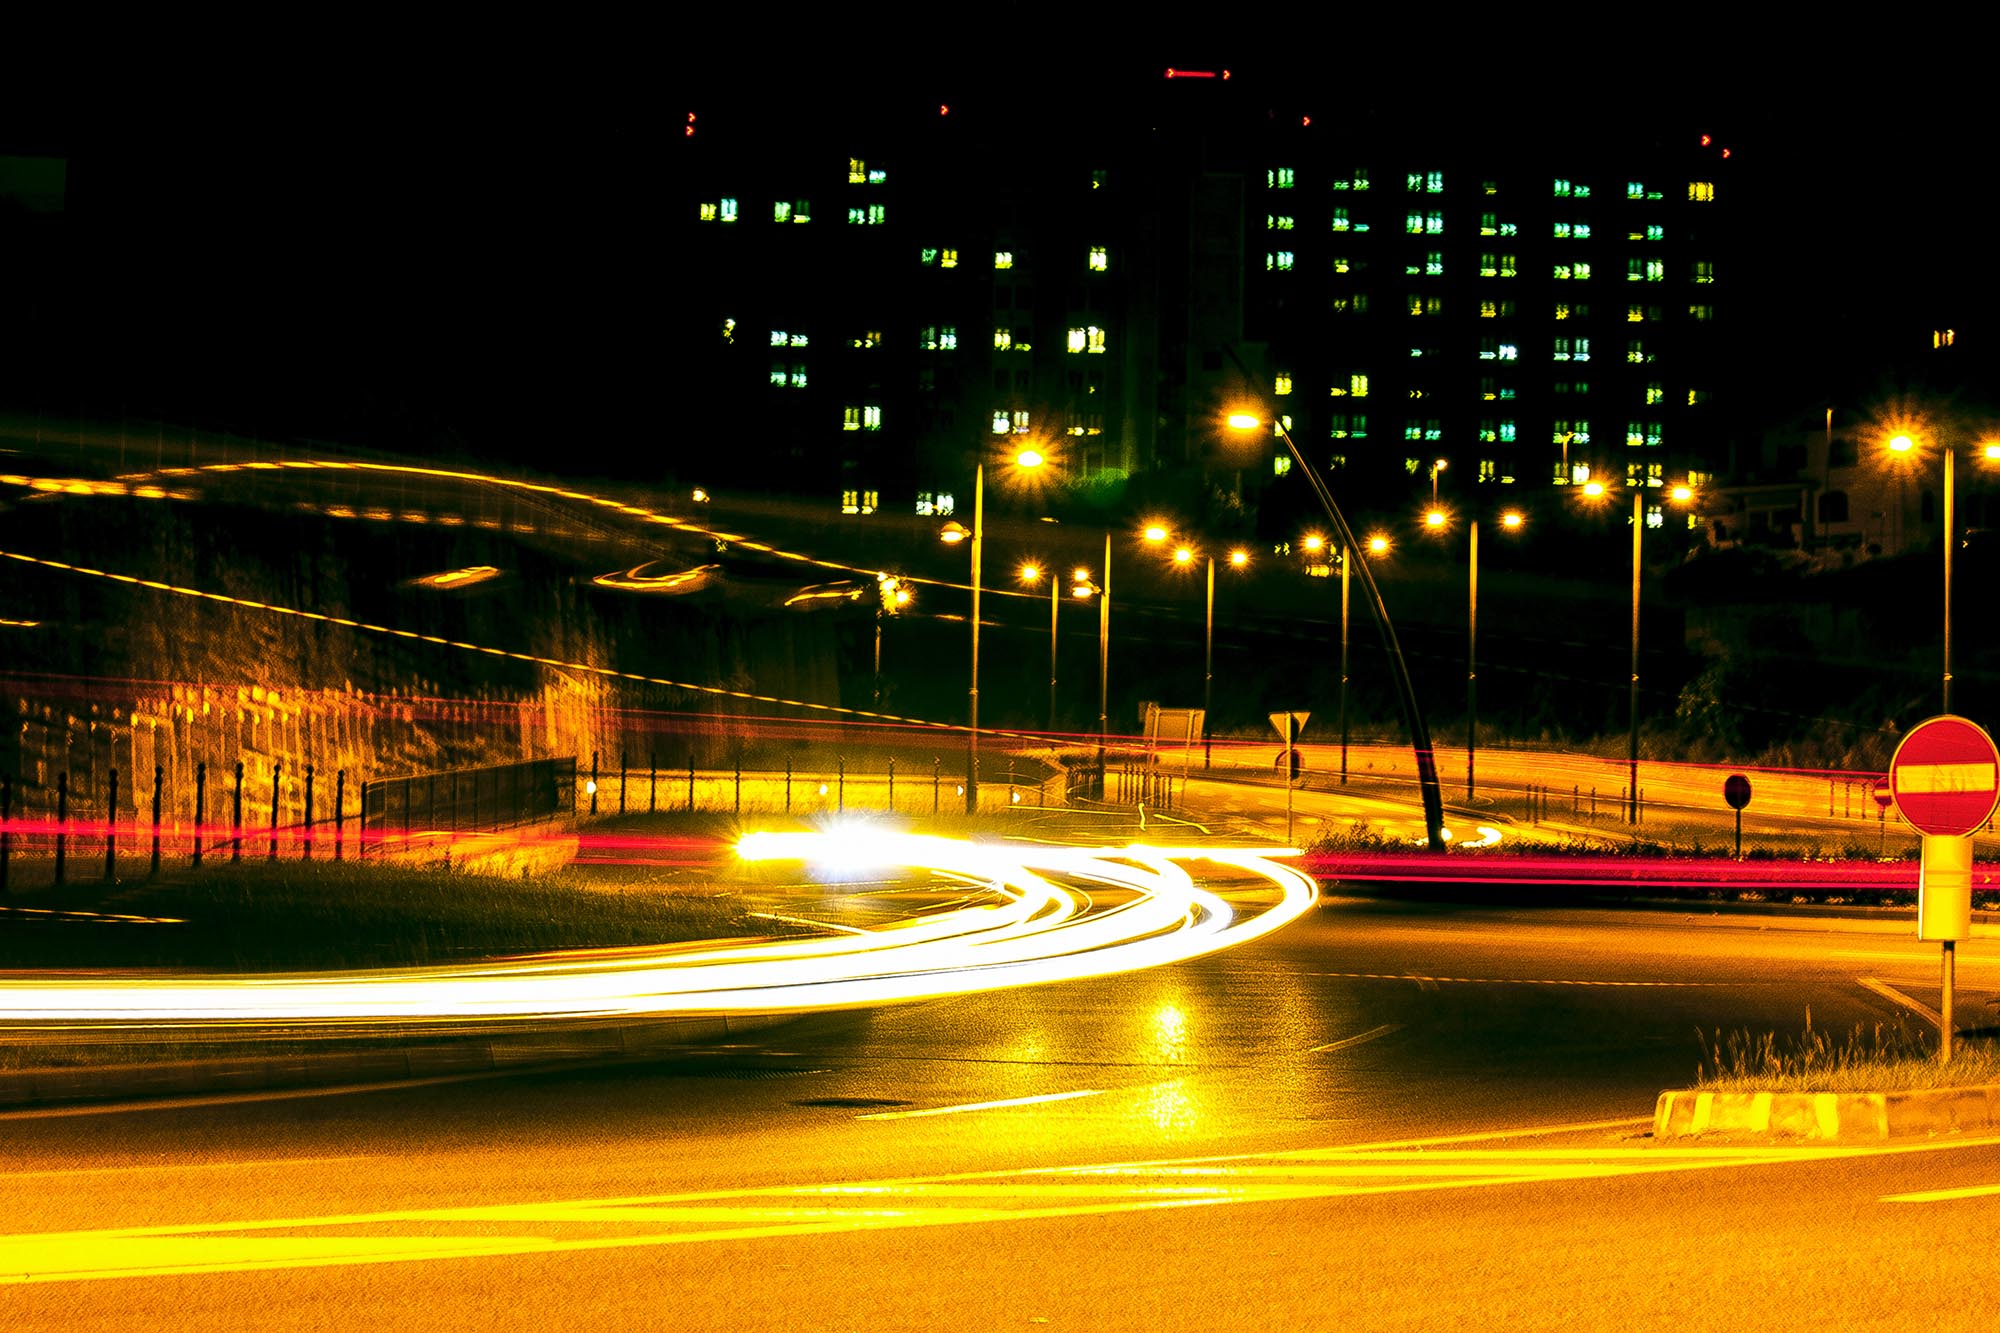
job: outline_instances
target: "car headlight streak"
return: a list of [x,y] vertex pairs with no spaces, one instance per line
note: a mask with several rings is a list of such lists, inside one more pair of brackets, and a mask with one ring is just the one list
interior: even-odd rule
[[[340,1021],[396,1023],[794,1012],[870,1006],[1137,970],[1192,958],[1265,935],[1309,909],[1318,894],[1314,880],[1262,851],[1185,847],[1078,848],[964,841],[851,827],[822,832],[748,834],[737,849],[745,861],[795,860],[827,869],[926,870],[988,890],[952,908],[840,935],[711,947],[586,951],[467,965],[293,976],[207,977],[138,975],[130,979],[0,980],[0,1024],[86,1023],[114,1025]],[[1205,862],[1264,877],[1279,891],[1274,904],[1246,918],[1194,879],[1184,862]]]

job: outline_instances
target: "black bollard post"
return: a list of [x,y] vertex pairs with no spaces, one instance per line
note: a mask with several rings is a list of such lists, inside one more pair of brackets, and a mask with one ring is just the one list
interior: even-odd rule
[[844,756],[837,757],[837,813],[844,813]]
[[893,756],[887,760],[888,776],[887,803],[889,810],[893,813],[894,807],[895,763]]
[[934,755],[933,766],[933,816],[938,815],[940,807],[940,759]]
[[741,803],[742,769],[740,755],[734,765],[734,810],[737,815],[741,815]]
[[308,763],[305,767],[302,850],[302,859],[311,859],[313,855],[314,798],[314,784],[315,766]]
[[198,869],[202,859],[205,812],[206,762],[198,762],[195,777],[195,796],[191,866]]
[[244,764],[239,759],[235,766],[235,776],[232,817],[232,844],[231,859],[232,863],[240,862],[242,854],[242,803]]
[[785,764],[785,799],[784,806],[786,814],[791,813],[792,793],[792,768],[791,761],[788,757]]
[[66,856],[66,824],[68,809],[68,774],[66,770],[58,774],[57,792],[58,800],[55,845],[54,881],[58,885],[65,882]]
[[118,790],[118,769],[108,769],[105,846],[105,881],[110,882],[115,881],[116,841],[115,831]]
[[619,814],[623,816],[626,812],[626,789],[628,769],[626,750],[622,746],[619,753],[620,775],[619,806]]
[[9,862],[12,844],[11,824],[12,802],[12,781],[10,777],[0,776],[0,895],[7,894],[9,885]]
[[336,770],[336,783],[334,821],[335,825],[334,852],[336,861],[343,860],[344,816],[344,797],[345,769]]
[[597,813],[598,752],[593,750],[591,756],[590,778],[588,783],[589,805],[589,815],[595,817]]
[[657,813],[657,778],[658,774],[657,753],[656,747],[651,747],[649,751],[649,813]]
[[690,751],[688,758],[687,810],[692,813],[695,807],[695,755]]
[[274,862],[277,858],[281,761],[273,761],[271,807],[269,825],[269,840],[268,859]]
[[149,877],[158,877],[161,855],[161,819],[163,768],[156,764],[154,778],[152,804],[152,838]]

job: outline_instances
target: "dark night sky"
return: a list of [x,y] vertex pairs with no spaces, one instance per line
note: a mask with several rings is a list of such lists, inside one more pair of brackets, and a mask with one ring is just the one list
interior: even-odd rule
[[686,109],[809,124],[948,96],[1057,124],[1085,89],[1136,97],[1164,64],[1229,65],[1276,101],[1330,115],[1360,104],[1427,116],[1445,130],[1504,105],[1524,133],[1562,134],[1618,105],[1634,124],[1711,129],[1734,148],[1754,238],[1733,284],[1739,318],[1770,359],[1770,402],[1787,406],[1871,392],[1868,367],[1944,320],[1978,340],[1998,285],[1978,225],[1992,173],[1976,86],[1892,35],[1728,50],[1718,59],[1703,19],[1675,19],[1677,42],[1608,66],[1604,53],[1528,39],[1442,60],[1417,55],[1409,32],[1286,63],[1202,44],[1110,55],[1055,46],[1045,37],[974,49],[894,67],[887,42],[850,34],[825,57],[803,46],[760,52],[741,34],[659,47],[633,33],[517,34],[469,52],[445,45],[386,60],[369,44],[261,70],[144,71],[14,93],[0,122],[0,153],[61,155],[70,159],[66,251],[31,361],[0,372],[0,404],[188,419],[245,431],[310,433],[398,452],[442,448],[542,467],[641,474],[672,434],[676,396],[694,391],[664,365],[662,324],[674,301],[674,258],[659,203]]

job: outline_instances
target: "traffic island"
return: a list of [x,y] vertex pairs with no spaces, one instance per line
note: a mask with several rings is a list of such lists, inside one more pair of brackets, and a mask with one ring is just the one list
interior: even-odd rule
[[2000,1130],[2000,1083],[1886,1092],[1730,1092],[1683,1090],[1661,1092],[1656,1108],[1653,1137],[1659,1141],[1704,1136],[1750,1136],[1816,1142],[1875,1142],[1893,1138],[1954,1132],[1979,1133]]

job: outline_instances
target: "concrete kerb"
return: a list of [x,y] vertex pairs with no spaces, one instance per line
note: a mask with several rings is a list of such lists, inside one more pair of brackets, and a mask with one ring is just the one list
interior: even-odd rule
[[1962,1087],[1883,1092],[1724,1092],[1676,1090],[1661,1092],[1656,1107],[1653,1138],[1657,1141],[1715,1135],[1821,1142],[1877,1142],[1892,1138],[1953,1132],[1986,1132],[2000,1129],[2000,1083]]
[[122,1064],[64,1066],[0,1071],[0,1108],[157,1099],[239,1092],[369,1085],[500,1071],[521,1071],[657,1060],[689,1046],[721,1043],[746,1033],[797,1019],[806,1014],[666,1016],[640,1025],[566,1029],[554,1027],[402,1046]]

